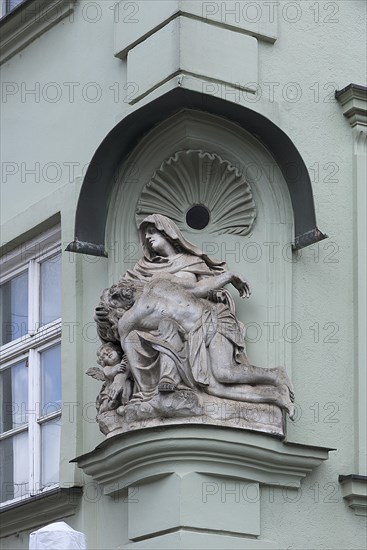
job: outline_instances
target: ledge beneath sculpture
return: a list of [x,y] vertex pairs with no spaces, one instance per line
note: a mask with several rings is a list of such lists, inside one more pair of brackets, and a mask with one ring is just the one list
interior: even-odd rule
[[149,470],[149,477],[176,472],[175,468],[195,466],[201,473],[213,473],[281,486],[298,487],[304,477],[328,458],[328,453],[334,449],[281,441],[261,434],[227,428],[208,426],[187,425],[144,429],[114,436],[105,440],[92,451],[72,460],[88,475],[103,486],[104,493],[111,495],[146,477]]
[[278,549],[277,541],[268,541],[261,538],[261,525],[266,519],[261,516],[261,500],[266,494],[266,488],[298,488],[303,478],[327,459],[330,449],[290,443],[249,431],[206,425],[182,425],[138,430],[108,438],[94,450],[74,460],[82,470],[100,484],[105,495],[109,495],[118,506],[119,498],[128,505],[121,508],[121,513],[127,513],[128,529],[127,539],[121,548],[204,548]]
[[265,433],[283,439],[285,436],[283,412],[279,406],[265,403],[248,403],[219,398],[205,394],[201,394],[188,390],[176,390],[175,392],[158,394],[148,401],[119,407],[118,409],[104,412],[97,415],[97,421],[102,432],[108,437],[138,429],[188,424],[222,426]]

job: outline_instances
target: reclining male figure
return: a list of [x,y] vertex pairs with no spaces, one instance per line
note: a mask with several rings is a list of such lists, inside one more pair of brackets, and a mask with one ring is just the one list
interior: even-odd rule
[[[159,332],[163,337],[167,334],[166,343],[159,344],[154,336],[151,340],[154,350],[164,349],[161,355],[159,391],[174,391],[181,380],[191,387],[199,386],[205,392],[219,397],[243,401],[263,403],[273,403],[287,410],[291,418],[294,416],[293,393],[292,384],[283,368],[262,368],[234,361],[235,349],[235,338],[224,330],[218,329],[219,323],[215,323],[209,336],[202,331],[203,319],[208,318],[208,311],[214,320],[221,307],[227,320],[231,314],[233,318],[232,326],[238,322],[225,305],[214,304],[206,299],[211,291],[219,289],[230,283],[237,289],[241,297],[249,297],[250,293],[249,284],[240,276],[228,271],[219,275],[195,281],[179,279],[173,275],[157,275],[140,290],[136,288],[133,281],[120,281],[122,300],[125,287],[128,295],[134,294],[134,303],[119,320],[118,327],[122,347],[126,354],[134,379],[139,382],[143,373],[146,381],[148,372],[138,360],[143,357],[141,331],[145,334],[145,347],[150,340],[150,334]],[[189,360],[190,368],[185,370],[180,364],[185,353]],[[194,353],[190,346],[195,348]]]

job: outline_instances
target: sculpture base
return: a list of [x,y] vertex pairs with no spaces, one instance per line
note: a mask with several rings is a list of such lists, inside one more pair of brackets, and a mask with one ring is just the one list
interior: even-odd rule
[[[73,460],[84,472],[100,485],[103,495],[111,497],[106,505],[111,512],[117,508],[112,517],[121,517],[118,543],[108,543],[109,529],[105,529],[105,548],[121,548],[125,550],[201,549],[272,550],[289,546],[287,536],[280,543],[263,537],[262,527],[270,522],[282,521],[283,507],[279,508],[279,501],[271,496],[274,491],[299,488],[303,478],[328,458],[329,449],[280,441],[276,438],[249,431],[205,425],[186,425],[138,430],[108,438],[92,451]],[[263,506],[266,498],[275,506],[270,511],[269,504]],[[297,518],[301,526],[304,518]]]
[[273,404],[263,403],[249,403],[220,398],[203,393],[199,394],[190,390],[176,390],[175,392],[159,393],[148,401],[130,403],[115,410],[102,413],[97,416],[97,421],[103,434],[109,437],[114,435],[144,428],[155,427],[167,425],[194,424],[202,424],[234,428],[265,433],[283,439],[285,435],[283,413],[279,407]]

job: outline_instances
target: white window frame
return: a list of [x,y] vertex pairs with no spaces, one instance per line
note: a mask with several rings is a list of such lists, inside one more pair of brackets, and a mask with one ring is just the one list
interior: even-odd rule
[[28,490],[12,499],[0,503],[0,509],[11,504],[58,487],[58,483],[41,487],[41,426],[49,421],[61,418],[61,408],[43,416],[41,412],[41,353],[61,343],[61,317],[41,327],[39,321],[40,304],[39,297],[40,263],[61,253],[61,238],[60,225],[43,233],[37,238],[31,240],[3,256],[0,260],[0,284],[5,283],[28,269],[28,333],[0,347],[0,372],[28,358],[28,423],[0,434],[0,442],[19,433],[28,432],[28,449],[29,461]]

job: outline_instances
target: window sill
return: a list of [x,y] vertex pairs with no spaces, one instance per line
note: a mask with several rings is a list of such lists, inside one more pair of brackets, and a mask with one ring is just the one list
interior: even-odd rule
[[18,6],[13,10],[4,16],[0,21],[1,36],[0,45],[0,64],[4,63],[38,37],[67,16],[73,11],[76,0],[28,0]]
[[82,487],[73,487],[69,488],[59,488],[53,489],[35,496],[25,498],[17,502],[14,502],[4,506],[0,510],[0,514],[1,536],[3,537],[15,534],[21,531],[25,531],[45,525],[53,521],[74,515],[82,493]]

